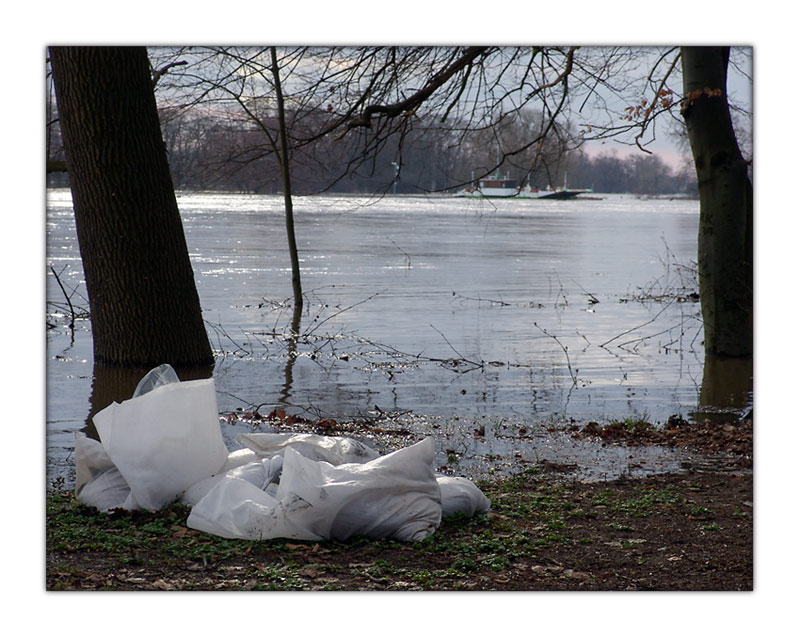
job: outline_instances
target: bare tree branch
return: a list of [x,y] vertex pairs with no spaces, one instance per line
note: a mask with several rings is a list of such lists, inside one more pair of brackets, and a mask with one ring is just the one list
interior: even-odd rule
[[179,66],[184,66],[188,64],[186,61],[176,61],[167,64],[156,70],[151,65],[152,73],[152,86],[155,87],[160,79],[172,68]]
[[444,69],[435,74],[425,86],[404,100],[396,103],[384,105],[380,104],[372,104],[367,106],[360,117],[348,123],[347,128],[364,127],[370,127],[372,115],[382,115],[390,117],[411,113],[429,98],[436,90],[442,86],[454,75],[464,68],[470,65],[480,56],[485,56],[490,49],[489,47],[469,47],[461,57]]

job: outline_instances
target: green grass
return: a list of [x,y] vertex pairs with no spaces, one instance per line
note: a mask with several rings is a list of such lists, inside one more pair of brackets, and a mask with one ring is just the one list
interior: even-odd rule
[[612,509],[619,511],[638,517],[645,517],[653,513],[655,509],[665,505],[674,505],[683,499],[683,498],[669,489],[663,490],[649,489],[643,491],[641,495],[635,498],[615,503]]
[[438,530],[423,540],[411,543],[355,537],[345,541],[308,542],[279,539],[256,542],[226,539],[188,529],[185,522],[191,509],[176,503],[157,512],[124,512],[104,514],[76,502],[68,492],[51,491],[47,495],[47,550],[50,555],[48,587],[70,589],[85,586],[88,570],[94,589],[115,588],[114,582],[105,580],[105,574],[127,576],[130,581],[149,585],[159,580],[180,579],[176,589],[204,589],[208,588],[282,590],[321,589],[475,589],[494,582],[516,582],[518,565],[547,565],[548,556],[572,556],[575,551],[596,547],[602,552],[610,544],[635,554],[643,548],[630,540],[643,534],[639,521],[651,516],[670,517],[682,523],[693,521],[698,534],[716,537],[724,533],[713,517],[711,509],[687,486],[688,499],[680,489],[629,482],[624,487],[551,482],[534,469],[492,485],[480,484],[493,503],[490,514],[470,517],[460,514],[444,518]]

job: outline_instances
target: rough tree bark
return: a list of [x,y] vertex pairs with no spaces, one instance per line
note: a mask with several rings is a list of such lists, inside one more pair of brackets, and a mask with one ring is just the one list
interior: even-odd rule
[[726,91],[729,47],[682,47],[684,98],[682,108],[697,174],[701,211],[698,241],[698,258],[700,293],[705,333],[705,349],[707,354],[728,357],[751,357],[753,350],[753,195],[747,164],[740,151],[731,120]]
[[142,47],[50,47],[50,57],[71,186],[78,238],[90,306],[95,364],[148,367],[166,362],[176,367],[211,365],[213,358],[202,315],[160,129],[146,49]]

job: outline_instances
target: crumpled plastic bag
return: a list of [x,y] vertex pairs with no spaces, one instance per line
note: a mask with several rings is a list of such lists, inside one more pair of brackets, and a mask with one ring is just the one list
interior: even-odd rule
[[170,364],[162,364],[154,368],[144,375],[137,385],[133,393],[131,399],[145,394],[163,385],[180,382],[179,377]]
[[142,508],[156,510],[177,499],[185,490],[198,481],[218,473],[228,459],[228,451],[223,441],[219,421],[214,383],[211,378],[191,381],[168,383],[154,388],[146,393],[121,403],[115,402],[96,414],[93,418],[103,449],[129,486],[136,503]]
[[262,490],[267,491],[273,489],[277,490],[278,482],[281,472],[283,464],[283,456],[276,455],[270,458],[266,458],[257,460],[230,470],[227,474],[230,477],[247,481]]
[[[334,465],[350,462],[362,462],[374,459],[381,455],[377,451],[358,441],[347,437],[335,437],[304,433],[242,433],[237,438],[247,447],[229,454],[228,461],[216,475],[203,480],[188,488],[181,498],[182,503],[193,506],[217,484],[228,471],[258,460],[282,459],[286,449],[293,448],[304,456],[313,460],[325,460]],[[273,497],[280,472],[280,466],[271,482],[274,486],[271,490]],[[249,469],[254,472],[259,472],[258,468],[254,466]]]
[[322,538],[294,523],[293,515],[298,515],[310,506],[298,497],[289,498],[281,501],[247,481],[240,478],[226,476],[212,487],[207,493],[192,509],[186,526],[224,538],[235,538],[253,540],[259,540],[271,538],[281,538],[311,540],[324,540]]
[[421,540],[433,532],[440,524],[442,512],[440,489],[433,471],[433,443],[430,437],[418,443],[364,463],[346,463],[337,466],[308,458],[292,447],[285,448],[280,482],[274,497],[244,479],[228,474],[195,505],[187,521],[189,527],[228,538],[256,540],[272,538],[289,538],[301,540],[346,539],[354,535],[401,540]]
[[206,495],[211,488],[223,478],[228,471],[232,470],[259,460],[259,457],[251,450],[245,448],[230,453],[224,465],[216,474],[201,480],[191,486],[185,491],[181,497],[181,502],[190,506],[194,506],[202,497]]
[[260,457],[270,457],[277,454],[283,455],[286,448],[293,448],[305,457],[317,461],[325,461],[334,465],[353,462],[360,463],[370,461],[381,456],[378,452],[365,444],[348,437],[335,437],[304,433],[250,433],[238,435],[239,440],[248,448],[253,451]]

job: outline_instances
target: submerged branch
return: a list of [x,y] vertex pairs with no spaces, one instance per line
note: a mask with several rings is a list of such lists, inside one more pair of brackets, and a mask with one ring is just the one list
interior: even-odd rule
[[670,301],[655,315],[649,320],[639,325],[629,329],[621,333],[599,345],[602,348],[606,346],[610,343],[622,337],[623,336],[641,328],[652,323],[671,306],[673,302]]
[[441,331],[436,328],[433,324],[429,324],[444,340],[447,344],[458,356],[460,361],[468,363],[476,367],[473,369],[481,369],[485,366],[483,362],[477,363],[479,362],[472,361],[464,357],[452,344]]
[[565,354],[567,362],[568,370],[573,382],[573,387],[577,386],[578,382],[576,374],[572,368],[567,346],[563,345],[559,339],[554,335],[553,335],[548,332],[543,328],[536,323],[538,322],[533,322],[533,325],[541,331],[547,336],[551,338],[558,344]]
[[331,319],[339,315],[367,302],[381,294],[385,293],[388,289],[383,290],[375,293],[362,300],[342,309],[337,312],[330,315],[318,323],[310,330],[302,335],[305,337],[312,335],[319,327]]
[[58,274],[52,266],[50,266],[50,270],[54,277],[66,300],[69,307],[70,313],[70,321],[69,326],[70,330],[74,333],[76,314],[70,296],[66,291],[62,283]]

